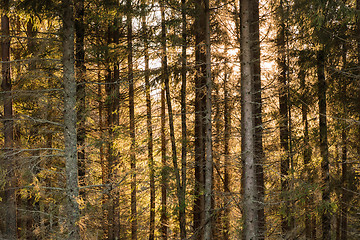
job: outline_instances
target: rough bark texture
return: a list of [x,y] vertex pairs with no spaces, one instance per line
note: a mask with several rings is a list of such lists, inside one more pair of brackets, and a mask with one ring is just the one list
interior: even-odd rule
[[137,190],[136,175],[136,157],[135,153],[136,149],[135,128],[135,122],[134,99],[134,90],[133,67],[133,46],[132,40],[133,42],[132,27],[132,0],[126,0],[127,10],[127,21],[126,19],[127,29],[128,65],[128,72],[129,94],[129,104],[130,136],[131,142],[130,151],[131,173],[131,239],[133,240],[137,239],[137,198],[136,194]]
[[213,167],[212,144],[212,96],[212,90],[211,67],[210,36],[210,17],[209,0],[204,0],[205,14],[205,34],[206,68],[206,106],[204,124],[205,122],[205,156],[206,154],[205,163],[205,201],[204,205],[205,209],[205,215],[204,238],[206,240],[211,240],[213,232],[212,229],[213,224],[212,221],[213,203],[212,199],[213,177]]
[[254,118],[254,96],[254,77],[252,63],[252,53],[251,49],[252,43],[250,27],[251,19],[250,15],[252,12],[252,1],[248,0],[240,0],[240,14],[241,46],[241,134],[242,144],[241,148],[244,173],[243,179],[244,199],[244,239],[248,240],[250,239],[254,240],[259,239],[258,230],[258,205],[257,207],[258,196],[256,176],[256,168],[254,132],[255,127]]
[[255,120],[255,132],[254,138],[255,144],[256,176],[257,186],[259,197],[258,215],[259,227],[258,231],[259,233],[259,239],[264,239],[266,230],[266,223],[264,209],[264,200],[265,190],[264,179],[263,164],[265,159],[263,148],[263,134],[262,111],[262,89],[261,82],[260,51],[260,35],[259,37],[260,29],[259,4],[259,0],[252,0],[252,17],[250,29],[251,33],[252,41],[252,52],[254,80],[254,100],[255,104],[254,108]]
[[78,173],[77,152],[76,114],[76,85],[74,63],[74,32],[73,5],[71,0],[63,0],[63,59],[64,101],[64,130],[65,152],[65,159],[66,163],[65,167],[66,173],[66,183],[67,205],[68,214],[67,218],[68,234],[68,240],[80,239],[80,236],[78,223],[80,215],[77,199],[79,196]]
[[322,239],[326,240],[330,239],[331,226],[330,219],[330,212],[329,208],[330,200],[330,192],[329,159],[328,147],[327,128],[327,121],[326,110],[327,106],[326,97],[326,87],[327,89],[325,78],[325,54],[324,50],[319,50],[317,54],[317,64],[318,86],[319,112],[319,121],[320,153],[322,161],[321,160],[322,178],[322,203],[326,209],[322,213],[321,217],[322,221]]
[[195,195],[193,213],[194,235],[194,239],[203,239],[205,219],[204,195],[205,181],[205,133],[206,129],[204,119],[205,119],[206,97],[206,71],[205,28],[204,30],[205,22],[205,11],[203,1],[195,1],[195,20],[194,24],[195,28],[195,60],[196,64],[195,87],[195,138],[194,142],[195,152],[195,176],[194,197]]
[[[8,14],[7,11],[1,16],[1,31],[2,35],[1,42],[2,75],[2,81],[1,88],[4,93],[3,96],[4,101],[3,103],[4,111],[3,115],[4,123],[3,121],[4,147],[3,151],[4,157],[1,163],[2,167],[5,171],[6,183],[4,193],[2,194],[1,211],[4,218],[1,231],[2,237],[6,239],[16,239],[16,232],[17,228],[16,217],[16,202],[15,189],[16,181],[14,171],[14,158],[10,156],[14,146],[14,137],[13,114],[12,95],[11,93],[12,87],[10,71],[10,26]],[[8,11],[8,7],[9,1],[4,1],[4,10]]]
[[[118,116],[119,98],[119,87],[118,82],[119,78],[118,69],[118,63],[111,61],[107,55],[105,89],[107,98],[105,102],[106,110],[106,123],[108,135],[106,146],[107,150],[106,156],[107,160],[105,164],[105,173],[106,179],[104,179],[107,184],[109,184],[109,189],[105,206],[106,206],[107,222],[107,237],[111,239],[120,236],[119,207],[119,200],[118,191],[114,184],[116,181],[117,175],[115,167],[118,161],[116,151],[114,148],[114,142],[116,138],[114,129],[118,124],[119,114]],[[117,21],[115,18],[114,24],[109,24],[107,32],[107,44],[118,43],[118,28]],[[110,69],[113,65],[113,70]]]

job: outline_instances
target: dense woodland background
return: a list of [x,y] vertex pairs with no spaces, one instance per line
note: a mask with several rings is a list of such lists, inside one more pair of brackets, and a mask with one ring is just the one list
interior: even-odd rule
[[360,239],[360,0],[355,0],[242,0],[238,1],[216,0],[121,0],[1,0],[1,94],[0,221],[1,239],[262,239]]

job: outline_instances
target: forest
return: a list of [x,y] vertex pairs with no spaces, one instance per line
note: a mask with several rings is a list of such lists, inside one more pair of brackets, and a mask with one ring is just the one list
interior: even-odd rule
[[360,0],[68,0],[0,0],[1,29],[0,160],[0,239],[9,240],[21,239],[42,240],[58,239],[79,240],[121,239],[256,240],[288,239],[357,240],[360,236]]

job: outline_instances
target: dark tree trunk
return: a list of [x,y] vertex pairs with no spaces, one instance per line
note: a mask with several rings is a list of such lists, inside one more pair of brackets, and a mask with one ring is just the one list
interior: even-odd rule
[[[161,39],[162,45],[162,76],[165,86],[165,92],[168,110],[169,119],[169,123],[170,137],[172,150],[173,170],[175,175],[176,193],[178,200],[179,219],[179,223],[182,224],[181,218],[182,220],[185,216],[180,215],[184,212],[180,210],[182,201],[180,173],[179,171],[178,164],[176,144],[174,125],[174,120],[170,93],[169,78],[167,62],[167,56],[166,35],[166,31],[164,5],[164,1],[162,0],[160,2],[161,15],[162,37],[162,41]],[[186,226],[180,226],[180,229],[184,230]]]
[[166,240],[168,236],[168,228],[167,205],[167,189],[168,173],[167,166],[166,145],[166,141],[165,126],[166,122],[165,107],[165,89],[164,84],[165,83],[161,84],[161,119],[161,128],[160,132],[161,138],[161,161],[162,165],[161,174],[161,213],[160,220],[161,228],[160,226],[161,238],[164,240]]
[[280,116],[279,126],[280,128],[280,145],[282,154],[281,157],[281,165],[280,169],[281,175],[281,191],[283,204],[282,206],[282,210],[284,213],[282,216],[281,222],[283,238],[286,238],[287,235],[291,234],[292,228],[290,208],[289,193],[290,189],[289,182],[290,156],[289,151],[289,118],[288,111],[289,113],[288,103],[289,99],[288,92],[288,84],[287,73],[288,69],[286,55],[286,46],[285,33],[286,29],[284,15],[284,10],[283,1],[281,0],[280,1],[278,9],[279,27],[277,37],[277,42],[278,56],[277,63],[279,67],[280,73],[278,77],[279,83],[279,94]]
[[205,9],[202,1],[197,1],[195,4],[195,23],[194,21],[195,29],[195,58],[196,66],[195,73],[196,71],[195,80],[195,138],[194,142],[195,152],[195,165],[194,208],[193,213],[194,235],[195,239],[203,239],[205,220],[204,192],[205,184],[205,135],[206,127],[204,122],[206,103],[206,71],[205,28],[204,30],[205,22]]
[[204,0],[204,8],[205,14],[204,18],[205,24],[205,55],[206,53],[205,62],[206,66],[205,69],[206,73],[205,78],[206,78],[205,87],[206,94],[205,107],[205,118],[203,118],[204,123],[205,127],[205,168],[205,192],[204,190],[205,198],[204,205],[205,215],[204,238],[206,240],[211,240],[213,232],[213,217],[212,219],[213,211],[213,166],[212,143],[212,88],[211,65],[211,57],[210,26],[210,13],[209,0]]
[[[348,238],[347,231],[348,233],[348,205],[350,200],[349,191],[348,193],[349,186],[348,182],[349,176],[349,172],[348,168],[352,166],[347,163],[348,155],[348,148],[347,146],[348,142],[347,138],[348,134],[347,126],[347,122],[342,120],[341,126],[342,130],[341,139],[342,142],[341,158],[342,171],[341,176],[341,184],[342,190],[341,188],[340,217],[340,232],[341,240],[347,240]],[[340,78],[341,84],[340,83],[341,88],[340,90],[342,102],[341,102],[343,114],[343,119],[347,118],[348,114],[347,105],[348,104],[347,97],[347,76]],[[347,51],[346,42],[343,43],[342,56],[343,65],[342,67],[344,72],[346,71],[347,63],[347,57],[346,59]]]
[[128,72],[129,92],[129,106],[130,128],[130,136],[131,142],[130,151],[131,173],[131,239],[133,240],[137,239],[137,198],[136,194],[137,190],[136,175],[136,157],[135,153],[136,149],[135,128],[135,122],[134,99],[134,90],[133,67],[133,50],[132,15],[132,0],[126,0],[127,14],[127,22],[126,20],[127,28],[128,68]]
[[65,158],[66,164],[65,168],[66,172],[66,182],[67,204],[68,216],[67,214],[68,238],[70,240],[80,239],[80,234],[78,222],[80,218],[80,213],[79,206],[77,199],[79,196],[78,173],[77,150],[76,118],[76,85],[74,63],[74,35],[75,31],[74,27],[73,10],[73,5],[71,0],[63,0],[63,63],[64,93],[65,93],[64,100],[64,124]]
[[[112,62],[107,55],[106,78],[106,83],[105,88],[107,97],[106,106],[107,113],[106,122],[108,132],[107,147],[107,160],[105,169],[106,175],[105,183],[109,184],[110,190],[108,194],[106,203],[107,213],[107,235],[109,239],[113,239],[119,237],[120,233],[119,206],[118,188],[113,186],[117,178],[116,166],[118,162],[117,158],[116,149],[114,149],[114,142],[116,138],[114,129],[118,124],[119,114],[118,116],[119,100],[119,87],[118,83],[119,77],[119,70],[117,61]],[[107,44],[118,43],[119,39],[118,32],[118,23],[115,18],[113,26],[109,24]],[[113,71],[110,69],[113,64]]]
[[182,25],[182,55],[181,64],[182,62],[181,71],[181,79],[182,83],[181,88],[181,117],[182,135],[182,139],[181,144],[182,142],[181,161],[181,177],[182,181],[181,185],[180,202],[180,207],[179,211],[180,215],[180,238],[185,240],[187,235],[186,232],[186,203],[185,199],[186,195],[186,188],[187,184],[186,183],[187,179],[186,172],[187,150],[187,131],[186,112],[187,114],[186,105],[186,96],[187,74],[187,23],[186,14],[187,16],[186,9],[187,7],[186,0],[181,0]]
[[[330,203],[330,187],[329,164],[328,141],[327,136],[327,121],[326,110],[327,106],[326,97],[326,89],[327,89],[325,77],[325,54],[324,50],[319,50],[317,53],[317,65],[318,87],[319,111],[320,151],[321,156],[322,182],[322,200],[324,205],[328,206]],[[321,215],[322,223],[322,239],[326,240],[330,239],[331,234],[330,211],[323,211]]]
[[[299,66],[300,70],[299,73],[300,85],[302,93],[301,99],[302,105],[301,103],[302,115],[302,121],[304,130],[303,131],[303,142],[304,146],[303,155],[303,161],[305,169],[305,181],[311,182],[312,180],[310,162],[311,164],[311,156],[312,154],[310,144],[309,132],[308,115],[309,107],[308,107],[310,103],[308,99],[308,95],[309,93],[307,89],[305,78],[306,78],[305,65],[306,57],[305,52],[301,52],[299,58]],[[305,235],[306,239],[315,239],[316,236],[313,235],[313,231],[315,227],[312,223],[311,209],[313,202],[313,196],[311,195],[306,198],[305,204]]]
[[[256,177],[259,201],[260,203],[264,203],[264,199],[265,189],[264,181],[263,164],[264,160],[263,141],[263,134],[262,111],[262,91],[261,82],[260,51],[259,22],[260,21],[259,14],[259,0],[252,1],[253,6],[252,7],[251,24],[250,28],[252,40],[252,56],[253,62],[254,84],[254,100],[255,104],[254,108],[255,120],[255,131],[254,135],[255,147],[256,173]],[[260,204],[258,209],[259,233],[259,239],[264,239],[265,237],[266,225],[264,209],[265,204]]]
[[223,90],[224,88],[224,140],[224,175],[223,190],[225,194],[224,206],[223,221],[223,239],[226,240],[230,239],[230,209],[229,204],[231,191],[230,193],[230,170],[229,166],[230,162],[230,147],[231,125],[231,111],[232,109],[229,97],[228,80],[227,66],[225,63],[225,76]]
[[5,11],[1,17],[1,25],[2,39],[1,43],[2,65],[2,84],[1,84],[4,102],[3,101],[4,112],[3,116],[4,122],[3,120],[4,147],[3,151],[5,156],[1,165],[6,172],[6,181],[4,193],[2,197],[3,199],[1,203],[2,216],[4,216],[4,221],[2,229],[2,236],[6,239],[16,239],[17,221],[15,188],[16,182],[14,171],[14,166],[15,164],[14,159],[11,155],[14,145],[14,135],[13,114],[12,93],[11,95],[12,87],[10,69],[10,29],[9,18],[7,15],[9,1],[4,0],[3,7]]
[[[75,0],[75,35],[76,39],[75,60],[76,71],[77,89],[76,98],[77,96],[77,122],[78,126],[77,130],[78,154],[78,163],[79,185],[85,185],[85,178],[86,170],[85,161],[86,163],[85,154],[85,140],[86,134],[85,129],[86,107],[86,103],[85,98],[86,94],[85,85],[85,60],[84,37],[85,33],[84,14],[84,0]],[[84,192],[80,191],[81,196],[84,197]]]

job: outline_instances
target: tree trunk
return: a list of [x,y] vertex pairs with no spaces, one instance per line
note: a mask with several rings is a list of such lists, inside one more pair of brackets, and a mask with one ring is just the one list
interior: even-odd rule
[[[85,96],[86,98],[85,81],[85,60],[84,37],[85,33],[84,14],[84,0],[75,0],[75,35],[76,39],[75,60],[76,71],[77,89],[76,98],[77,96],[77,116],[78,132],[77,136],[78,148],[78,163],[79,185],[85,185],[85,176],[86,172],[85,159],[85,140],[86,134],[85,130],[86,106]],[[80,195],[84,198],[84,192],[80,190]]]
[[80,236],[78,222],[80,218],[79,204],[78,204],[77,199],[79,195],[78,174],[77,149],[76,117],[76,85],[74,65],[74,32],[73,5],[71,0],[63,0],[63,45],[63,66],[64,90],[65,94],[64,99],[64,126],[65,154],[65,159],[66,163],[65,167],[66,173],[66,185],[68,216],[67,215],[68,231],[68,240],[80,239]]
[[[148,36],[148,31],[146,21],[145,13],[145,9],[143,9],[142,18],[142,26],[144,47],[145,73],[145,89],[146,95],[147,117],[147,130],[148,136],[147,140],[148,148],[148,161],[150,180],[150,218],[149,223],[150,221],[149,234],[149,240],[155,240],[155,210],[156,212],[155,205],[155,172],[154,168],[153,147],[153,141],[152,120],[151,97],[151,92],[149,78],[149,65],[148,40],[147,42]],[[145,7],[146,1],[142,0],[142,3]]]
[[181,88],[181,113],[182,139],[181,144],[182,142],[181,161],[181,177],[182,181],[181,186],[181,192],[180,207],[179,211],[180,215],[180,239],[186,239],[187,234],[186,233],[186,203],[185,199],[186,195],[186,189],[187,183],[186,185],[187,178],[186,174],[187,148],[187,144],[188,142],[187,137],[187,133],[186,112],[187,114],[186,105],[186,100],[187,70],[187,27],[186,10],[187,6],[186,4],[186,0],[181,0],[182,25],[182,56],[181,60],[182,64],[181,69],[181,79],[182,83]]
[[4,147],[3,151],[5,156],[1,165],[2,165],[6,172],[6,181],[3,199],[1,203],[2,212],[2,216],[4,216],[4,223],[2,231],[2,236],[6,239],[16,239],[17,221],[15,187],[16,181],[14,171],[14,159],[11,155],[14,145],[14,133],[13,119],[12,88],[10,69],[10,29],[9,18],[7,15],[9,1],[4,1],[4,9],[5,11],[1,17],[1,25],[2,39],[1,43],[2,65],[2,82],[1,86],[3,91],[4,107],[3,121]]
[[212,228],[213,224],[212,221],[213,203],[212,199],[213,179],[213,167],[212,144],[212,93],[211,63],[211,58],[210,25],[210,17],[209,0],[205,0],[205,17],[205,31],[206,63],[205,61],[206,67],[206,106],[204,123],[205,127],[205,149],[206,153],[205,166],[205,214],[205,219],[204,240],[212,240]]
[[132,32],[132,0],[126,0],[127,12],[127,22],[126,20],[127,28],[128,66],[128,71],[129,93],[129,106],[130,128],[130,136],[131,142],[130,151],[131,173],[131,239],[133,240],[137,239],[137,204],[136,193],[137,189],[136,178],[136,157],[135,153],[136,149],[135,128],[135,123],[134,100],[134,90],[133,67],[133,48],[132,44],[133,39]]
[[324,50],[319,50],[317,53],[317,64],[318,86],[319,112],[319,119],[320,141],[320,153],[321,157],[322,181],[323,186],[322,189],[322,203],[326,209],[321,213],[322,225],[322,239],[325,240],[330,239],[331,234],[330,210],[328,210],[330,202],[330,187],[329,164],[328,142],[327,135],[327,122],[326,109],[327,105],[326,100],[326,92],[325,69],[324,70],[325,62],[325,54]]
[[204,192],[205,184],[205,134],[206,128],[204,120],[205,116],[206,100],[206,64],[205,33],[204,29],[205,23],[205,13],[204,6],[202,1],[195,1],[195,23],[194,21],[195,28],[195,61],[196,65],[195,78],[195,138],[194,142],[195,152],[195,165],[194,208],[193,212],[194,234],[194,239],[203,239],[205,220]]
[[[306,78],[305,65],[306,57],[305,52],[300,52],[299,61],[299,69],[300,67],[299,75],[301,91],[302,96],[301,97],[301,101],[302,121],[304,130],[303,131],[303,142],[304,146],[303,155],[303,162],[305,169],[305,181],[312,182],[311,169],[310,165],[312,152],[311,151],[309,133],[308,115],[309,107],[308,107],[310,103],[308,99],[308,94],[309,94],[305,79]],[[311,209],[313,202],[313,196],[307,196],[305,203],[305,235],[306,239],[315,239],[316,236],[313,235],[313,230],[315,226],[312,223]]]
[[254,82],[253,63],[251,47],[252,43],[250,27],[251,19],[252,7],[254,7],[251,0],[240,0],[240,11],[241,47],[241,134],[242,144],[241,148],[244,173],[243,179],[244,187],[244,239],[248,240],[253,239],[259,239],[258,226],[258,194],[256,176],[256,169],[254,129],[255,129],[254,116],[255,111],[253,102],[254,100]]
[[[180,215],[184,212],[181,211],[182,199],[182,193],[180,175],[178,165],[176,142],[174,128],[174,120],[170,92],[169,79],[167,61],[166,33],[164,1],[162,0],[160,2],[161,17],[162,35],[162,67],[163,73],[162,71],[162,76],[165,86],[165,92],[168,109],[169,121],[170,137],[172,149],[173,170],[175,175],[176,193],[178,200],[179,219],[179,223],[182,224],[181,218],[182,220],[185,216]],[[180,226],[180,229],[184,230],[186,226]]]
[[162,165],[161,174],[161,213],[160,220],[161,228],[160,226],[161,238],[164,240],[168,239],[167,238],[168,227],[167,206],[167,189],[168,173],[167,166],[166,145],[165,122],[166,122],[165,107],[165,90],[164,83],[162,83],[161,86],[161,121],[161,128],[160,132],[161,142],[161,161]]
[[231,125],[231,109],[232,109],[229,97],[228,82],[227,64],[225,62],[225,76],[223,90],[224,88],[224,140],[223,138],[224,144],[224,175],[223,190],[225,194],[224,206],[223,221],[223,239],[226,240],[230,239],[230,209],[229,205],[231,192],[230,191],[230,170],[229,166],[230,162],[230,147]]
[[286,61],[286,56],[285,27],[284,10],[283,1],[281,0],[280,1],[278,9],[279,27],[277,37],[277,42],[278,56],[277,63],[279,68],[280,74],[278,77],[279,83],[279,94],[280,116],[279,126],[280,128],[280,136],[281,158],[281,165],[280,169],[281,175],[281,195],[283,203],[282,208],[282,212],[284,212],[281,217],[281,221],[282,233],[284,239],[291,234],[292,228],[290,208],[289,193],[290,189],[289,184],[290,154],[289,153],[289,132],[288,97],[288,82],[287,75],[288,67]]
[[[347,122],[342,120],[341,126],[342,128],[341,140],[342,142],[342,150],[341,163],[342,167],[341,184],[342,190],[341,188],[340,211],[340,232],[341,240],[347,240],[347,236],[348,228],[347,230],[348,222],[348,215],[347,217],[348,209],[348,204],[350,200],[349,194],[347,189],[349,189],[348,178],[349,180],[348,173],[349,173],[348,168],[352,166],[347,164],[347,158],[348,152],[347,143],[348,145],[347,136]],[[340,88],[342,102],[341,102],[343,114],[343,119],[347,118],[348,114],[347,105],[348,104],[347,97],[347,77],[340,77],[341,86],[341,90]],[[342,67],[344,72],[346,71],[347,63],[347,57],[346,59],[347,52],[346,41],[341,45],[343,45],[342,59],[343,63]]]
[[259,227],[259,239],[265,239],[266,225],[265,215],[264,210],[264,197],[265,193],[264,176],[263,168],[264,156],[262,136],[263,136],[262,109],[262,88],[261,84],[260,49],[259,24],[260,19],[259,16],[259,0],[253,0],[252,3],[252,16],[250,29],[251,33],[252,41],[252,52],[254,80],[254,92],[255,104],[254,108],[255,120],[255,132],[254,139],[255,143],[256,177],[259,201],[258,215]]

